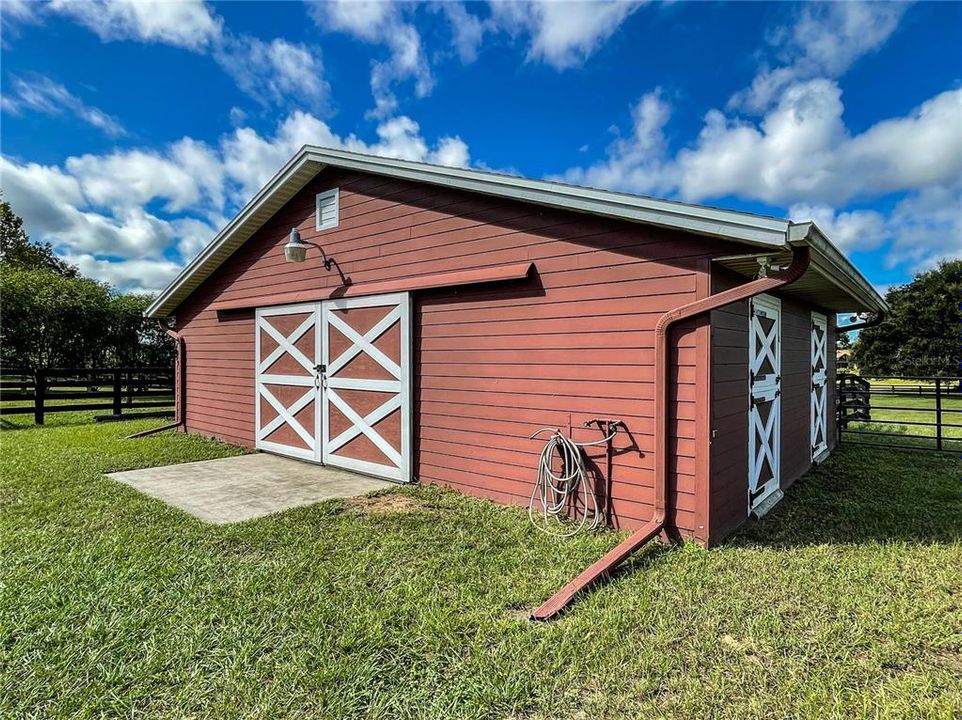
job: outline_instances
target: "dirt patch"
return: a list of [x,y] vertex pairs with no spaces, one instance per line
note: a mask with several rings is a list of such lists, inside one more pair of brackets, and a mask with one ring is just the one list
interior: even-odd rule
[[531,609],[521,608],[507,608],[506,613],[510,619],[525,622],[531,621]]
[[506,614],[510,619],[520,621],[527,622],[531,622],[531,614],[534,608],[525,606],[522,602],[511,602],[506,605],[504,609]]
[[764,654],[754,647],[749,640],[741,640],[729,634],[725,634],[720,638],[721,644],[725,646],[735,653],[741,655],[746,659],[761,665],[765,664],[767,660]]
[[424,508],[423,503],[417,499],[404,495],[387,494],[378,496],[357,498],[350,501],[349,506],[353,509],[373,514],[400,513],[414,512]]
[[948,649],[944,649],[935,656],[935,663],[940,666],[958,675],[962,675],[962,654],[953,651]]

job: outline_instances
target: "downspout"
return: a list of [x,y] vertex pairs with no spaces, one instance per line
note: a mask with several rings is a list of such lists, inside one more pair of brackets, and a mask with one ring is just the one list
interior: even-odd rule
[[654,415],[655,419],[654,510],[652,519],[563,587],[532,613],[531,620],[548,620],[562,611],[579,592],[616,567],[642,546],[659,534],[665,527],[667,519],[669,440],[668,388],[669,384],[669,331],[678,323],[732,303],[783,287],[798,280],[808,268],[810,255],[808,246],[792,247],[792,261],[788,268],[777,273],[678,307],[663,314],[655,325],[655,384]]
[[166,326],[164,322],[160,321],[161,329],[174,340],[176,349],[174,377],[175,405],[175,417],[173,423],[168,424],[129,435],[124,439],[134,439],[153,435],[161,432],[178,428],[186,431],[186,366],[185,341],[180,334]]
[[186,376],[187,372],[186,357],[186,348],[184,339],[180,333],[169,328],[164,321],[160,321],[161,327],[168,336],[172,338],[175,344],[175,421],[169,428],[180,427],[186,430],[186,404],[187,400],[186,387]]

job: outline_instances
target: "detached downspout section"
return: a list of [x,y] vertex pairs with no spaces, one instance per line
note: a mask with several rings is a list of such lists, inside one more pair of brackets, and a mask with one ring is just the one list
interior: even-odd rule
[[788,268],[780,272],[681,306],[665,313],[657,322],[655,330],[655,388],[654,411],[655,418],[654,511],[652,519],[566,585],[532,613],[532,620],[548,620],[562,611],[579,592],[613,569],[664,529],[667,518],[668,472],[669,458],[669,423],[668,400],[669,374],[669,333],[673,326],[680,322],[732,303],[783,287],[798,280],[808,269],[810,256],[808,246],[797,246],[793,248],[792,262]]

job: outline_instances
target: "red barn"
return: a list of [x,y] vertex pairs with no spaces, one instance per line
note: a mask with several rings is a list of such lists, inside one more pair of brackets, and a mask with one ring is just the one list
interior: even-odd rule
[[558,428],[582,442],[601,438],[603,428],[583,424],[597,418],[623,421],[610,449],[593,447],[607,519],[615,527],[638,529],[663,518],[661,530],[705,544],[717,543],[750,516],[771,507],[787,486],[834,447],[835,312],[884,312],[884,300],[813,223],[804,223],[472,170],[449,168],[305,146],[174,280],[147,312],[153,318],[173,318],[172,331],[179,339],[179,417],[187,430],[258,449],[404,482],[429,482],[506,503],[528,503],[542,443],[527,437],[540,427]]

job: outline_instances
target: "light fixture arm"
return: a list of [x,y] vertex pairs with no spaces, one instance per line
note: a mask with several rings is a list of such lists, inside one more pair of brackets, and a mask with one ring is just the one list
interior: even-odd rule
[[334,264],[333,258],[329,258],[324,250],[319,244],[301,239],[300,234],[297,228],[293,227],[290,232],[289,240],[284,248],[286,262],[292,262],[299,263],[305,261],[308,246],[315,246],[320,252],[322,257],[325,270],[330,271]]

